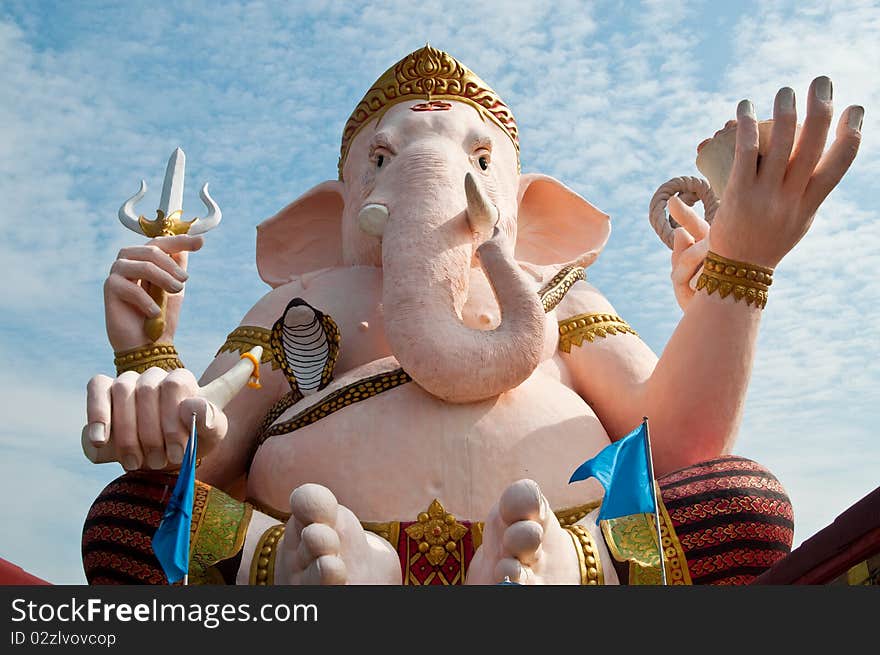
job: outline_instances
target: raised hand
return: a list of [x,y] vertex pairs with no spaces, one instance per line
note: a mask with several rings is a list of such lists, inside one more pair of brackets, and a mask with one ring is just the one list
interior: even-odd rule
[[144,329],[145,318],[159,316],[159,307],[149,293],[151,285],[162,289],[168,294],[165,315],[165,328],[158,342],[172,343],[184,294],[188,252],[200,250],[204,242],[201,236],[180,235],[150,239],[145,245],[122,248],[112,266],[104,287],[106,329],[112,348],[117,352],[133,349],[151,342]]
[[[226,435],[228,422],[222,408],[248,383],[254,368],[251,360],[243,359],[227,372],[204,387],[199,387],[193,374],[184,368],[167,372],[158,368],[151,368],[141,375],[129,370],[115,379],[99,374],[89,381],[87,389],[87,425],[82,429],[81,441],[84,454],[94,463],[120,462],[126,470],[175,468],[180,465],[190,432],[192,414],[196,414],[198,436],[198,458],[208,455]],[[258,346],[250,351],[257,362],[261,359],[262,348]]]
[[848,169],[855,157],[859,147],[864,108],[850,105],[841,115],[833,145],[823,154],[833,112],[831,79],[823,76],[814,79],[808,91],[807,115],[799,135],[795,141],[797,119],[794,91],[787,87],[780,89],[775,98],[773,127],[766,155],[758,157],[759,135],[753,104],[748,100],[742,100],[737,108],[736,149],[732,171],[708,238],[710,250],[724,257],[772,268],[797,244],[810,228],[817,209]]

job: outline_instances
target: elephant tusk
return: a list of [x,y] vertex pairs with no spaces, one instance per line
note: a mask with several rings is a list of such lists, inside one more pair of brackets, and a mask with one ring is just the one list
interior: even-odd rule
[[219,207],[208,192],[208,183],[205,183],[200,191],[200,197],[210,212],[203,218],[195,219],[187,234],[196,235],[205,233],[217,226],[222,219],[222,213]]
[[488,234],[498,221],[499,213],[497,207],[488,200],[479,188],[472,174],[468,172],[465,177],[465,191],[467,199],[467,217],[472,230],[477,233]]
[[366,204],[360,211],[358,217],[358,224],[361,230],[367,234],[376,237],[381,238],[384,233],[385,225],[389,216],[388,210],[385,206],[377,204]]
[[253,360],[243,358],[228,371],[205,386],[199,389],[198,395],[206,399],[222,410],[245,386],[255,371],[254,361],[261,361],[263,350],[261,346],[256,346],[248,352],[253,356]]
[[146,236],[139,222],[138,216],[134,214],[133,206],[143,198],[147,190],[147,186],[144,180],[141,180],[139,191],[123,203],[119,210],[118,215],[120,222],[129,229],[139,234]]

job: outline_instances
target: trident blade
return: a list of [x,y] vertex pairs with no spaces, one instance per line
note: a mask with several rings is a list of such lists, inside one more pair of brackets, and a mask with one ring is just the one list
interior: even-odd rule
[[158,209],[162,211],[166,217],[171,215],[174,211],[182,210],[182,204],[184,187],[185,165],[185,155],[183,150],[178,146],[169,158]]

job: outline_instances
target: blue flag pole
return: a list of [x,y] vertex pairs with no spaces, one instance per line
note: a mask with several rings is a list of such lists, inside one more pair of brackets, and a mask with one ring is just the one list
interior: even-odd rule
[[663,549],[661,530],[659,515],[659,505],[656,492],[655,480],[648,424],[648,417],[643,417],[645,429],[644,431],[647,460],[651,488],[651,492],[654,502],[654,516],[658,547],[662,586],[667,586],[667,579],[665,567],[664,548]]
[[190,438],[187,443],[184,456],[175,486],[158,527],[152,538],[152,549],[171,584],[182,580],[184,585],[188,585],[188,577],[190,542],[190,533],[194,495],[196,454],[197,450],[196,415],[193,412]]

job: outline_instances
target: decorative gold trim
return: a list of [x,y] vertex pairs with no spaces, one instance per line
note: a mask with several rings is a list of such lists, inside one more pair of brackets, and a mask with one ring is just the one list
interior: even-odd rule
[[249,580],[249,584],[265,586],[274,584],[274,573],[277,554],[277,547],[283,535],[285,528],[283,524],[272,526],[265,531],[258,541],[251,564]]
[[289,420],[266,429],[258,437],[258,445],[264,443],[266,439],[276,435],[286,434],[311,424],[328,415],[343,408],[407,383],[413,379],[400,368],[399,368],[388,372],[382,373],[354,382],[334,391],[312,405],[302,410]]
[[559,350],[570,354],[572,346],[581,346],[584,340],[592,342],[597,338],[604,338],[609,335],[629,333],[638,336],[637,332],[618,316],[607,314],[580,314],[559,322]]
[[399,541],[400,525],[400,521],[378,522],[366,522],[362,521],[361,524],[364,530],[371,532],[381,537],[387,541],[396,549]]
[[[662,580],[659,565],[659,554],[654,519],[652,514],[637,514],[599,522],[611,556],[618,562],[629,562],[629,585],[660,585]],[[692,585],[685,555],[665,506],[661,500],[659,486],[657,490],[660,513],[661,534],[668,585]]]
[[171,236],[187,234],[196,219],[187,222],[182,220],[182,210],[177,210],[166,216],[163,210],[156,209],[157,217],[153,220],[148,220],[143,216],[139,216],[138,221],[144,235],[150,238],[154,238],[164,236]]
[[672,585],[693,585],[687,564],[687,559],[667,510],[659,495],[659,486],[657,490],[658,505],[660,510],[661,526],[661,538],[663,543],[668,583]]
[[491,120],[506,132],[515,147],[519,166],[519,146],[517,126],[513,116],[506,104],[485,82],[447,53],[427,45],[406,56],[380,76],[360,101],[346,122],[343,132],[338,168],[339,180],[343,180],[343,167],[352,142],[363,127],[374,118],[380,117],[391,107],[406,100],[447,100],[467,103],[477,109],[483,117]]
[[232,498],[223,492],[198,481],[194,490],[193,511],[190,532],[190,551],[189,580],[190,584],[215,584],[217,576],[210,569],[217,563],[235,556],[243,547],[245,536],[252,517],[252,506]]
[[561,301],[566,294],[577,281],[586,281],[586,273],[583,267],[575,265],[570,265],[563,268],[546,284],[538,291],[545,313],[552,311]]
[[732,293],[736,303],[744,298],[747,305],[754,305],[761,310],[766,306],[769,288],[772,283],[773,269],[725,258],[709,251],[704,262],[702,271],[695,286],[697,290],[705,290],[707,294],[711,295],[717,290],[720,297],[724,298]]
[[257,326],[240,326],[229,333],[225,342],[216,353],[217,356],[223,352],[235,352],[241,354],[246,353],[256,346],[263,346],[263,353],[260,359],[262,364],[270,363],[272,370],[277,370],[279,367],[269,343],[271,333],[270,329]]
[[430,564],[434,566],[438,566],[445,562],[449,554],[456,551],[459,543],[468,532],[467,528],[458,522],[454,516],[446,511],[438,499],[434,499],[425,513],[421,512],[417,518],[417,522],[411,524],[405,529],[405,533],[412,539],[418,542],[418,551],[423,553]]
[[586,504],[554,512],[561,526],[566,527],[571,526],[581,520],[589,513],[599,507],[601,503],[601,499]]
[[173,344],[169,343],[155,343],[115,354],[114,363],[118,376],[127,371],[134,371],[138,373],[143,373],[151,367],[157,367],[169,371],[184,367]]
[[604,585],[604,578],[601,563],[592,535],[587,528],[581,525],[571,525],[564,528],[572,537],[577,552],[581,575],[581,585]]

